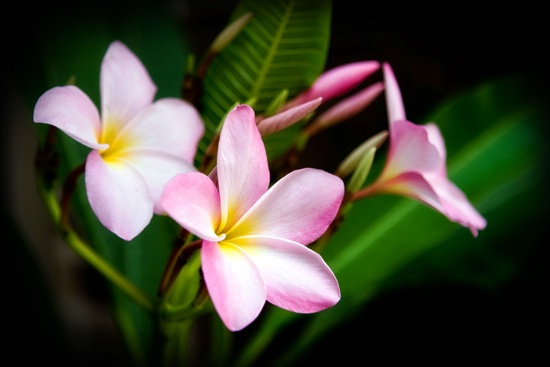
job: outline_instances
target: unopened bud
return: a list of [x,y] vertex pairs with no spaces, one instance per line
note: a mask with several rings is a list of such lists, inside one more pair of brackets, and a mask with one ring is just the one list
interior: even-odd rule
[[376,148],[371,146],[368,151],[361,158],[354,171],[348,184],[346,188],[348,192],[353,193],[359,190],[362,186],[369,174],[375,156]]
[[378,149],[385,141],[388,135],[388,132],[384,130],[370,138],[353,150],[342,162],[339,166],[336,172],[336,175],[342,178],[347,176],[357,168],[363,158],[363,156],[369,152],[371,148]]
[[322,98],[320,97],[316,99],[294,107],[262,120],[258,124],[258,128],[263,137],[264,136],[274,133],[283,129],[305,118],[321,104]]

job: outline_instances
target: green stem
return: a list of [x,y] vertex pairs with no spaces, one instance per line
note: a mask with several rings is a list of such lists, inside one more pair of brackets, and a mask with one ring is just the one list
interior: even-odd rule
[[62,230],[62,236],[69,246],[80,256],[85,260],[138,304],[148,311],[154,311],[155,307],[153,301],[123,275],[108,263],[89,246],[72,230]]
[[[187,231],[182,231],[183,235],[176,239],[176,245],[166,265],[160,284],[158,292],[158,297],[163,297],[170,287],[178,273],[187,262],[195,250],[200,249],[203,240],[197,240],[189,243],[189,239],[192,238]],[[183,238],[187,238],[187,240],[183,240]]]
[[146,310],[153,311],[155,308],[153,301],[92,249],[89,245],[78,236],[68,223],[63,223],[63,211],[57,200],[53,190],[46,190],[39,178],[39,192],[43,200],[48,211],[52,217],[64,241],[81,257],[90,264],[109,280],[121,289],[127,295]]

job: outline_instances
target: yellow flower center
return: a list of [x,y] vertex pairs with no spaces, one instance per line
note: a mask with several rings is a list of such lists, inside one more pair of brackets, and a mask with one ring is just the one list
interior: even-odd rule
[[105,161],[113,161],[118,160],[124,157],[124,152],[127,148],[131,146],[130,140],[128,136],[130,134],[121,134],[119,129],[117,128],[121,124],[111,123],[104,123],[104,128],[101,133],[100,140],[99,142],[102,144],[106,144],[109,146],[105,149],[99,151],[101,155]]

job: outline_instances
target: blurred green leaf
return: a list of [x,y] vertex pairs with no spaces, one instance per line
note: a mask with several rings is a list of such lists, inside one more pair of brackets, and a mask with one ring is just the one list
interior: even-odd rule
[[[256,336],[241,357],[240,361],[244,366],[259,357],[278,335],[283,335],[277,340],[284,343],[285,326],[294,321],[301,321],[301,333],[292,328],[293,342],[284,344],[287,348],[276,362],[283,365],[296,359],[326,333],[338,325],[353,318],[365,303],[372,299],[381,291],[391,276],[393,285],[406,280],[408,274],[402,274],[404,278],[394,277],[402,268],[429,250],[453,242],[460,247],[480,248],[494,236],[504,237],[518,231],[511,224],[519,215],[536,220],[539,213],[527,205],[540,194],[542,176],[543,142],[540,131],[544,117],[544,103],[529,81],[520,78],[484,84],[472,91],[456,97],[438,108],[428,121],[435,121],[440,127],[447,143],[449,176],[466,194],[474,205],[488,220],[488,227],[473,239],[468,230],[453,223],[437,212],[409,199],[390,196],[377,196],[356,203],[340,228],[330,240],[322,255],[338,278],[342,294],[340,302],[332,308],[313,315],[302,316],[274,308],[269,308]],[[489,284],[502,281],[511,275],[510,271],[496,266]],[[479,281],[479,278],[465,276],[463,281]],[[527,199],[517,201],[520,196]]]
[[[251,20],[238,36],[213,61],[204,81],[204,93],[201,110],[206,126],[206,133],[199,149],[204,150],[213,137],[216,130],[223,118],[234,104],[254,100],[253,107],[257,113],[262,113],[284,90],[288,90],[289,97],[295,96],[298,92],[309,86],[324,68],[328,49],[330,33],[331,7],[331,0],[284,0],[264,1],[242,0],[236,8],[231,19],[235,19],[248,12],[252,13]],[[288,129],[265,140],[266,149],[270,158],[284,150],[293,140],[296,129]]]

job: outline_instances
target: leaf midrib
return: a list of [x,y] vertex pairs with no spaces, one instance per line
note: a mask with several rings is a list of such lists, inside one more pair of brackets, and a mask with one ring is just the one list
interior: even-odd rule
[[292,0],[286,8],[286,12],[282,18],[281,24],[274,38],[273,43],[273,47],[271,47],[262,68],[259,74],[258,81],[255,85],[253,91],[252,96],[257,97],[259,94],[259,92],[263,86],[268,70],[269,70],[275,55],[275,50],[278,50],[280,44],[282,40],[282,35],[284,34],[284,30],[286,30],[289,19],[295,4],[295,0]]

